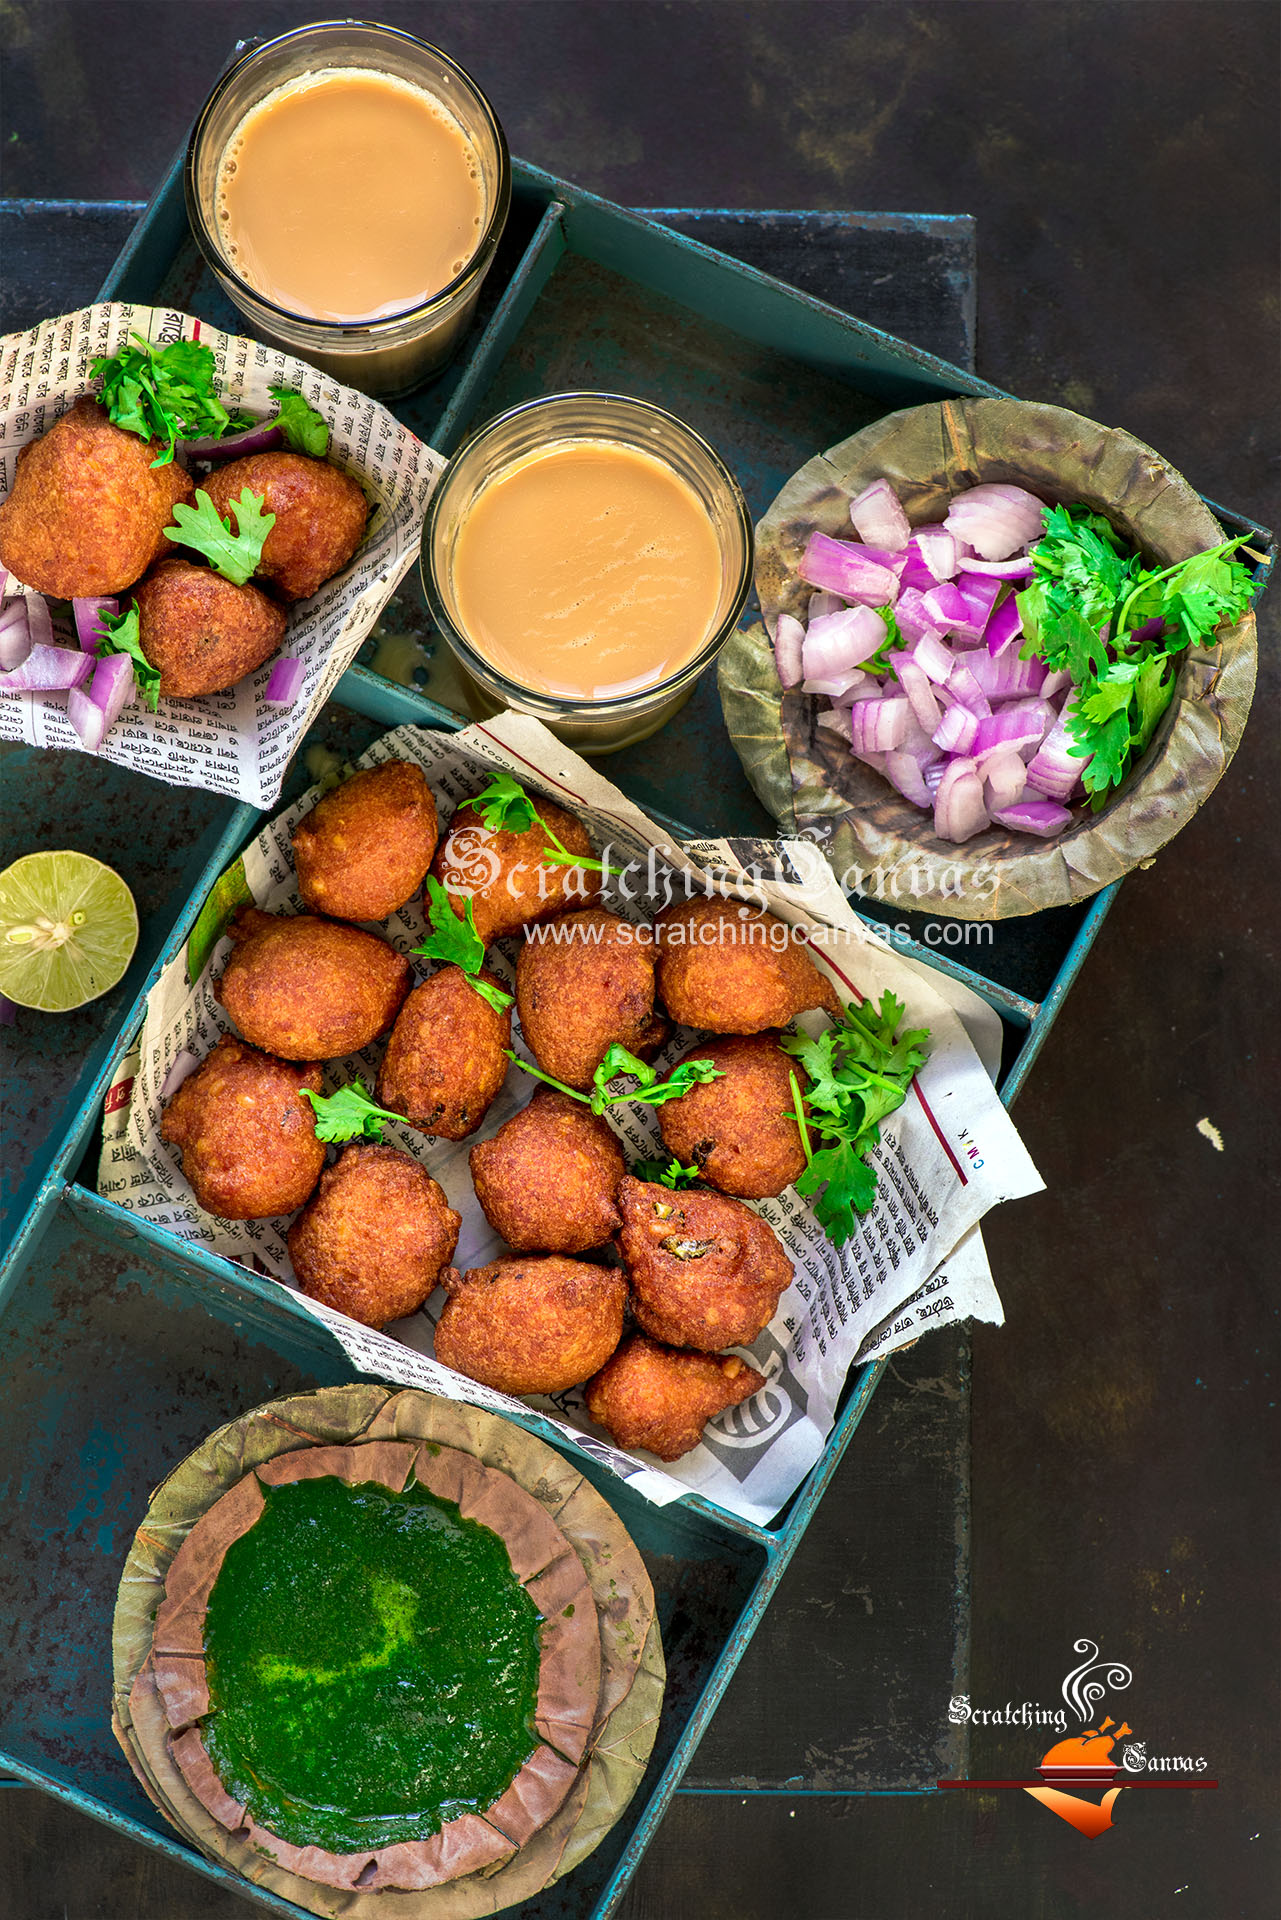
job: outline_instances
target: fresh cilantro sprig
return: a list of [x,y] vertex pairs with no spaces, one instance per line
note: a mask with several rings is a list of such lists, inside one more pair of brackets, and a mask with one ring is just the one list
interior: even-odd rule
[[426,881],[428,911],[431,927],[423,942],[412,951],[418,955],[458,966],[474,991],[499,1013],[512,1005],[513,996],[480,974],[485,960],[485,946],[474,925],[473,901],[467,899],[461,916],[454,911],[450,897],[440,882],[430,875]]
[[[811,1083],[804,1101],[794,1072],[790,1076],[794,1105],[789,1116],[797,1122],[808,1165],[796,1183],[798,1193],[815,1197],[814,1214],[834,1244],[842,1245],[855,1233],[856,1216],[869,1212],[876,1198],[876,1175],[865,1154],[880,1141],[880,1122],[903,1103],[912,1080],[927,1056],[928,1028],[898,1032],[906,1009],[887,989],[878,1008],[870,1001],[847,1007],[842,1017],[815,1039],[803,1033],[781,1039],[781,1048],[801,1061]],[[811,1129],[823,1143],[813,1146]]]
[[405,1116],[380,1108],[375,1104],[362,1080],[358,1078],[326,1097],[303,1088],[302,1095],[312,1106],[316,1116],[315,1131],[317,1140],[323,1143],[342,1143],[357,1138],[380,1141],[385,1121],[400,1121]]
[[276,515],[263,512],[264,495],[253,493],[247,485],[230,505],[236,518],[237,530],[233,535],[230,520],[222,518],[205,489],[196,489],[196,508],[179,501],[172,510],[177,524],[163,529],[170,539],[202,554],[219,574],[237,586],[244,585],[258,569],[267,536],[276,522]]
[[641,1159],[633,1169],[633,1177],[640,1181],[663,1185],[673,1190],[688,1187],[695,1183],[701,1174],[697,1165],[683,1166],[675,1155],[666,1163],[660,1159]]
[[[660,1080],[657,1070],[617,1043],[609,1047],[593,1077],[593,1088],[590,1094],[570,1087],[507,1049],[507,1056],[523,1071],[558,1089],[599,1115],[609,1106],[631,1102],[656,1106],[683,1095],[694,1086],[723,1076],[724,1070],[717,1069],[711,1060],[695,1059],[680,1063],[666,1080]],[[638,1082],[637,1087],[610,1093],[611,1082],[625,1076]]]
[[281,430],[292,451],[323,459],[328,453],[329,433],[322,416],[308,404],[299,392],[285,387],[271,386],[270,391],[277,404],[278,412],[273,424]]
[[138,607],[134,606],[123,613],[111,614],[104,611],[99,614],[99,624],[103,631],[96,648],[97,657],[102,658],[114,653],[126,654],[132,659],[136,684],[143,699],[152,712],[157,711],[161,673],[147,658],[141,647]]
[[507,830],[518,834],[526,832],[535,824],[540,825],[550,844],[544,846],[540,858],[550,863],[619,876],[625,870],[615,867],[607,867],[597,858],[572,853],[566,848],[545,819],[538,813],[531,798],[521,784],[504,771],[495,774],[471,803],[479,812],[486,828],[492,831]]
[[1255,590],[1245,566],[1229,557],[1247,541],[1243,535],[1164,569],[1150,570],[1102,516],[1080,505],[1046,509],[1044,535],[1031,550],[1035,579],[1016,596],[1025,637],[1020,657],[1041,659],[1050,671],[1069,671],[1076,694],[1066,714],[1072,756],[1083,759],[1082,780],[1096,811],[1144,752],[1173,697],[1182,652],[1211,635],[1222,621],[1239,619],[1250,604]]
[[156,468],[173,461],[175,442],[181,438],[220,437],[237,424],[212,389],[216,362],[210,348],[183,338],[157,349],[135,332],[115,355],[97,357],[90,366],[91,378],[102,381],[101,398],[112,424],[145,438],[164,442],[164,450],[151,464]]

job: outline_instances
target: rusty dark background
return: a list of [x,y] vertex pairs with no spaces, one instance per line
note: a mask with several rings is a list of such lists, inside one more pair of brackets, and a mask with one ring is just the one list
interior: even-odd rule
[[[893,1920],[933,1911],[970,1920],[1257,1916],[1275,1911],[1277,1876],[1276,1172],[1278,859],[1277,660],[1280,595],[1262,608],[1260,693],[1242,751],[1200,818],[1124,890],[1042,1055],[1016,1116],[1050,1191],[994,1215],[987,1234],[1009,1324],[973,1334],[969,1433],[959,1429],[964,1343],[928,1341],[892,1370],[689,1775],[623,1903],[628,1920]],[[379,16],[444,44],[486,86],[518,154],[629,205],[969,212],[978,220],[977,370],[1020,396],[1061,402],[1138,433],[1209,496],[1278,525],[1278,7],[1249,0],[889,5],[543,0],[404,5],[382,1]],[[235,38],[314,18],[317,6],[218,0],[1,0],[5,55],[0,190],[8,197],[133,201],[149,195]],[[949,1594],[922,1594],[921,1540],[938,1535],[941,1502],[970,1549],[970,1691],[976,1706],[1056,1700],[1073,1641],[1086,1634],[1135,1670],[1123,1711],[1154,1752],[1205,1754],[1216,1792],[1125,1795],[1113,1831],[1088,1841],[1021,1796],[902,1792],[929,1765],[918,1732],[933,1719],[944,1742],[947,1699],[934,1697],[940,1640],[966,1624]],[[18,1920],[244,1920],[257,1910],[34,1792],[0,1795],[0,1910]],[[1011,1732],[974,1738],[970,1772],[1020,1775],[1038,1756]],[[21,238],[7,246],[6,274],[25,272]],[[1204,1118],[1221,1130],[1222,1153],[1197,1128]],[[969,1451],[970,1512],[958,1498]]]

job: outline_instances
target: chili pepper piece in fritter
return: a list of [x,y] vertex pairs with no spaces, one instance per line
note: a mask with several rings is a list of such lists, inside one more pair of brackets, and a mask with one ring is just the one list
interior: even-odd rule
[[214,992],[243,1036],[253,1044],[287,1059],[332,1061],[358,1051],[390,1028],[411,984],[411,964],[387,942],[363,930],[310,915],[278,916],[243,907],[226,928],[236,944]]
[[516,997],[522,1032],[539,1066],[556,1080],[586,1091],[611,1044],[617,1043],[644,1060],[659,1051],[670,1033],[670,1024],[655,1009],[654,949],[648,931],[600,908],[590,908],[563,915],[541,936],[532,932],[521,949],[516,968]]
[[287,1233],[288,1249],[295,1274],[306,1294],[368,1326],[378,1327],[416,1311],[434,1290],[455,1249],[461,1222],[436,1181],[410,1156],[391,1146],[359,1144],[345,1147],[335,1165],[323,1173],[315,1195]]
[[220,516],[227,521],[244,488],[262,498],[262,513],[275,515],[275,524],[267,534],[257,572],[279,598],[290,602],[307,599],[349,562],[362,541],[370,509],[365,493],[356,480],[329,461],[289,451],[273,451],[246,456],[215,469],[203,485]]
[[316,1063],[289,1064],[225,1034],[199,1067],[184,1080],[167,1104],[160,1125],[161,1137],[181,1148],[184,1175],[202,1209],[226,1219],[257,1219],[293,1213],[310,1197],[325,1163],[325,1148],[316,1138],[314,1113],[301,1090],[320,1091],[323,1074]]
[[287,612],[253,586],[238,586],[210,569],[173,557],[163,560],[134,590],[133,599],[139,615],[139,641],[148,661],[160,671],[160,694],[192,698],[229,689],[267,660],[278,649],[287,627]]
[[308,910],[348,921],[381,921],[398,911],[420,889],[438,840],[434,800],[422,769],[410,762],[395,760],[357,772],[323,797],[293,830],[292,844],[300,894]]
[[624,1218],[619,1240],[631,1283],[633,1314],[643,1330],[662,1342],[710,1351],[751,1343],[770,1321],[793,1274],[789,1257],[768,1223],[739,1201],[715,1193],[673,1189],[627,1177],[621,1183],[618,1202]]
[[435,1355],[442,1363],[497,1390],[515,1394],[556,1393],[579,1383],[602,1366],[622,1337],[626,1279],[620,1271],[554,1255],[504,1258],[461,1275],[451,1267],[441,1277],[449,1296],[435,1332]]
[[[379,1074],[376,1097],[380,1105],[405,1116],[410,1125],[430,1135],[458,1140],[478,1129],[508,1072],[512,1022],[509,1008],[500,1012],[476,992],[459,966],[445,965],[412,991],[396,1019]],[[501,990],[501,983],[486,971],[480,977]]]
[[587,1412],[621,1448],[643,1448],[667,1463],[680,1458],[700,1443],[706,1422],[729,1407],[741,1403],[767,1384],[765,1377],[735,1355],[694,1352],[661,1344],[636,1333],[625,1340],[604,1367],[586,1385]]
[[[553,918],[570,908],[587,906],[599,897],[602,877],[593,870],[541,860],[549,842],[543,826],[536,820],[525,832],[487,828],[479,806],[467,801],[457,808],[430,870],[450,894],[459,913],[470,899],[477,933],[485,944]],[[540,798],[537,810],[569,853],[586,858],[594,854],[587,828],[577,817]]]
[[832,984],[820,973],[785,923],[775,916],[739,902],[718,897],[700,897],[663,910],[655,919],[658,992],[676,1022],[718,1033],[747,1034],[784,1026],[804,1009],[818,1008],[838,1016],[842,1008]]
[[192,500],[195,486],[186,470],[175,462],[152,466],[163,447],[113,425],[99,402],[86,396],[78,400],[47,432],[18,453],[13,488],[0,506],[0,563],[29,588],[61,599],[116,594],[133,585],[171,545],[164,534],[175,502]]
[[604,1244],[622,1224],[615,1197],[626,1167],[622,1150],[608,1122],[560,1091],[543,1086],[528,1104],[489,1139],[470,1149],[470,1169],[476,1195],[491,1225],[514,1250],[574,1254]]

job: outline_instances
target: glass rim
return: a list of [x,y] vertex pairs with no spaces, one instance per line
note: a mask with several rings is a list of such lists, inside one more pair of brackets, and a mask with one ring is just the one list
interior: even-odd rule
[[[481,261],[497,244],[509,210],[512,183],[510,154],[506,136],[488,97],[471,74],[442,49],[405,30],[380,22],[344,17],[305,23],[246,49],[219,78],[199,112],[188,141],[183,166],[184,198],[193,234],[210,267],[228,279],[248,300],[279,319],[310,328],[336,339],[345,335],[380,333],[432,312],[466,287]],[[498,158],[498,180],[492,210],[480,239],[462,271],[429,299],[390,315],[380,315],[365,321],[337,321],[301,314],[270,299],[245,279],[228,259],[206,217],[195,183],[195,159],[211,114],[237,76],[262,54],[324,29],[361,28],[433,54],[474,92],[495,142]]]
[[[484,422],[457,447],[429,500],[420,540],[420,575],[428,610],[441,635],[475,676],[555,717],[583,713],[594,717],[629,711],[667,696],[698,675],[722,648],[743,612],[754,583],[754,523],[740,484],[716,450],[688,423],[650,400],[606,390],[572,389],[523,401]],[[520,416],[569,401],[618,403],[663,421],[695,444],[719,474],[726,487],[742,537],[741,566],[727,611],[696,655],[663,679],[621,695],[570,697],[532,688],[509,678],[482,655],[453,622],[437,590],[431,556],[435,528],[451,478],[461,458],[491,434]]]

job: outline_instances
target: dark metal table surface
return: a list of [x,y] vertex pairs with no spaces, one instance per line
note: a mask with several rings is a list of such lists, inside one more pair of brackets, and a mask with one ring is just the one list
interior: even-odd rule
[[[855,1448],[870,1493],[855,1509],[853,1475],[842,1475],[755,1642],[624,1905],[627,1916],[896,1920],[929,1908],[960,1916],[1259,1915],[1272,1909],[1276,1888],[1275,1163],[1269,1132],[1277,1075],[1277,599],[1261,612],[1261,692],[1242,752],[1206,810],[1152,868],[1127,883],[1017,1113],[1050,1192],[995,1216],[988,1235],[1009,1324],[974,1334],[970,1433],[955,1416],[961,1354],[943,1338],[915,1349],[879,1392]],[[634,206],[792,207],[866,206],[976,215],[979,247],[978,369],[1000,385],[1125,425],[1169,456],[1208,495],[1277,524],[1277,9],[1269,4],[714,4],[489,0],[489,5],[383,5],[381,16],[440,40],[480,77],[520,154]],[[138,201],[150,191],[232,40],[310,17],[300,4],[8,0],[0,191],[15,198]],[[954,1619],[947,1595],[921,1594],[915,1546],[929,1489],[945,1505],[967,1449],[972,1457],[970,1691],[975,1707],[1054,1701],[1083,1635],[1134,1671],[1123,1711],[1155,1752],[1205,1754],[1220,1786],[1212,1793],[1125,1794],[1114,1830],[1090,1841],[1020,1795],[856,1791],[894,1766],[915,1786],[931,1763],[909,1735]],[[34,1793],[0,1799],[0,1907],[18,1920],[225,1920],[255,1912]],[[1021,1776],[1040,1755],[998,1728],[973,1730],[970,1773]],[[16,237],[6,270],[57,309],[55,274]],[[62,257],[111,242],[83,216]],[[883,1684],[889,1670],[916,1676],[906,1701]],[[947,1738],[947,1699],[938,1698],[937,1746]]]

